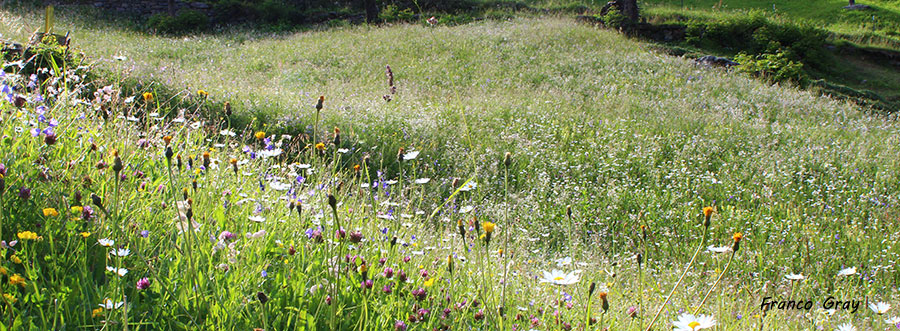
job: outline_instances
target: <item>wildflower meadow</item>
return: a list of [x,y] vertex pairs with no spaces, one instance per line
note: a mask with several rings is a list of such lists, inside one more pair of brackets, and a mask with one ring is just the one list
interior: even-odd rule
[[78,27],[79,17],[62,17],[57,30],[70,29],[70,39],[46,30],[33,42],[16,26],[36,19],[3,11],[5,44],[0,96],[0,330],[886,330],[900,328],[896,240],[900,234],[900,128],[895,117],[786,86],[771,85],[726,70],[700,67],[685,60],[656,53],[643,43],[563,17],[528,17],[447,27],[426,21],[416,24],[348,27],[267,37],[242,31],[191,37],[157,37],[103,27]]

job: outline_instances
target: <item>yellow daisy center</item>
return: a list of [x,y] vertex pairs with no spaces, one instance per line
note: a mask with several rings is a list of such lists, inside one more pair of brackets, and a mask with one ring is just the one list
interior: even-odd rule
[[554,280],[559,281],[559,280],[563,280],[564,278],[560,276],[558,276],[554,278]]
[[701,324],[695,321],[692,322],[687,325],[693,330]]

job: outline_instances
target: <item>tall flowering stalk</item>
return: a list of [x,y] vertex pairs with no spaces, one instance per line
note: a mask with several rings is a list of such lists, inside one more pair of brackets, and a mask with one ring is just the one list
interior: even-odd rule
[[510,234],[512,227],[509,221],[509,187],[508,183],[509,173],[509,168],[511,164],[511,153],[507,152],[504,157],[503,163],[505,171],[504,178],[504,197],[505,201],[504,212],[504,223],[507,229],[504,234],[504,246],[500,257],[503,264],[503,282],[501,292],[501,303],[500,307],[501,311],[500,318],[501,329],[503,329],[504,315],[502,312],[506,305],[506,291],[508,280],[507,281],[508,273],[508,263],[504,262],[504,257],[509,255],[508,247]]
[[733,235],[733,240],[732,253],[730,256],[725,268],[714,283],[712,287],[708,291],[701,302],[694,311],[695,316],[707,300],[713,291],[729,269],[732,262],[736,254],[740,247],[740,242],[743,237],[742,233],[738,232]]
[[703,210],[705,220],[703,224],[704,228],[702,239],[685,270],[679,278],[672,290],[663,303],[648,326],[645,330],[650,331],[653,325],[672,297],[682,282],[702,249],[705,245],[707,239],[711,216],[714,210],[712,207],[706,207]]

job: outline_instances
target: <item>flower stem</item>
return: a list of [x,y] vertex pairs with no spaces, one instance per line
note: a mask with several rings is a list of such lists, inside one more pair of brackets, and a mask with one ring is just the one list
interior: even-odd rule
[[695,316],[702,307],[718,284],[727,272],[737,252],[732,252],[732,253],[724,269],[707,293],[701,302],[694,311]]
[[645,330],[650,331],[653,325],[672,297],[682,282],[687,273],[690,269],[696,258],[707,240],[708,228],[705,228],[702,239],[691,259],[688,265],[682,274],[670,293],[666,298],[664,302],[655,315],[648,326]]

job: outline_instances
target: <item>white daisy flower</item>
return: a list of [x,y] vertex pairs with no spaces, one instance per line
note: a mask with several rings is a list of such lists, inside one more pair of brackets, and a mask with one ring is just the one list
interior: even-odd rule
[[412,160],[416,159],[419,154],[419,152],[417,151],[413,151],[403,155],[403,159],[406,160]]
[[900,324],[900,317],[891,317],[891,318],[884,320],[884,322],[891,325],[895,325]]
[[283,191],[287,190],[291,188],[291,184],[274,181],[273,181],[269,183],[269,186],[274,190],[279,191]]
[[343,148],[339,148],[341,149],[337,149],[337,152],[343,154],[347,153],[348,151],[349,153],[349,149]]
[[226,129],[219,131],[219,134],[224,136],[235,137],[236,135],[237,134],[233,131]]
[[691,314],[684,313],[679,316],[677,320],[673,321],[673,326],[676,331],[693,331],[712,328],[712,327],[716,326],[716,320],[712,316],[706,315],[700,315],[696,316]]
[[845,323],[838,326],[837,331],[857,331],[857,328],[848,322],[849,323]]
[[398,181],[396,180],[389,180],[385,181],[385,184],[389,185],[393,185],[398,183]]
[[251,239],[260,238],[265,236],[266,235],[266,231],[264,230],[259,230],[258,232],[252,233],[248,232],[245,234],[246,238]]
[[105,238],[101,239],[98,239],[98,243],[102,246],[106,247],[110,247],[114,245],[114,240],[113,240]]
[[723,253],[727,252],[731,250],[731,247],[727,246],[713,247],[715,246],[708,246],[708,250],[715,253]]
[[540,281],[542,283],[550,283],[556,285],[569,285],[577,283],[580,279],[580,276],[575,272],[566,273],[566,272],[554,269],[552,272],[543,271],[543,275]]
[[476,189],[478,185],[477,186],[477,182],[471,181],[467,183],[458,189],[461,191],[471,191]]
[[119,275],[120,277],[124,277],[128,272],[128,270],[124,268],[116,268],[111,266],[107,266],[106,269],[106,270]]
[[473,206],[465,206],[461,208],[459,212],[462,213],[468,213],[474,210],[476,208]]
[[796,274],[790,273],[792,274],[785,275],[784,278],[791,281],[795,281],[804,280],[805,278],[805,276],[801,274]]
[[112,310],[117,309],[123,306],[124,305],[124,301],[114,303],[111,299],[107,298],[108,299],[105,299],[103,303],[99,304],[99,306],[105,308],[103,309]]
[[429,182],[430,182],[431,179],[429,178],[420,178],[413,181],[417,184],[425,184]]
[[890,310],[891,306],[890,304],[883,302],[873,302],[869,304],[869,308],[878,314],[881,315]]
[[563,257],[565,258],[560,258],[555,260],[557,266],[566,266],[571,264],[573,260],[572,259],[571,257]]
[[125,257],[130,255],[130,250],[128,249],[116,249],[112,251],[111,254],[112,255],[119,257]]
[[849,267],[851,268],[846,268],[839,271],[837,275],[838,276],[847,276],[851,275],[856,274],[856,268],[854,267]]
[[261,216],[250,216],[247,218],[251,221],[258,223],[263,223],[265,220],[265,218]]

